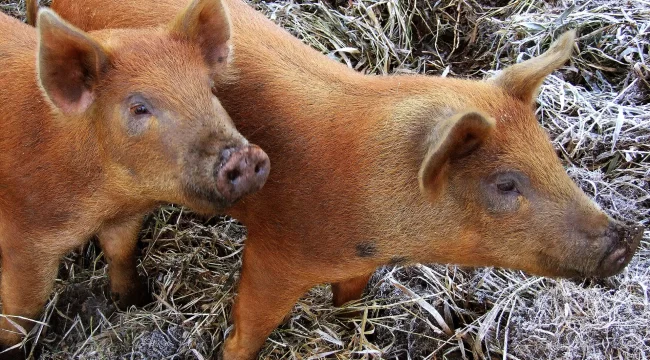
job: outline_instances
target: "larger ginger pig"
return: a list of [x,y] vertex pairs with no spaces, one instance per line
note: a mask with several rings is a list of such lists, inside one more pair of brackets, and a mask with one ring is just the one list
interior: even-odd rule
[[[550,277],[609,276],[620,272],[630,260],[643,236],[641,227],[626,227],[610,218],[570,180],[534,114],[535,97],[544,78],[568,60],[574,46],[575,32],[564,33],[545,54],[508,68],[489,80],[477,81],[425,76],[365,76],[316,52],[239,0],[226,0],[232,15],[238,81],[217,87],[217,93],[239,129],[267,151],[275,166],[264,190],[245,199],[229,212],[248,227],[241,277],[232,315],[234,329],[225,341],[223,357],[229,360],[254,358],[270,332],[280,323],[298,298],[316,284],[331,283],[336,306],[360,297],[372,272],[383,264],[441,263],[512,268]],[[179,0],[152,1],[54,0],[53,7],[82,29],[151,26],[170,20],[183,3]]]

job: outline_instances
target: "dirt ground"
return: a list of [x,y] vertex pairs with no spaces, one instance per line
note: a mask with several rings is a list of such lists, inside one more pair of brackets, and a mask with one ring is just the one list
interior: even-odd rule
[[[578,49],[571,62],[548,78],[538,99],[538,119],[548,131],[571,177],[616,219],[650,225],[650,2],[638,0],[547,1],[461,0],[333,0],[329,1],[283,0],[272,2],[252,0],[252,5],[310,45],[338,61],[368,73],[422,73],[434,75],[484,78],[505,66],[541,53],[559,33],[570,28],[579,29]],[[284,324],[273,333],[259,356],[264,359],[372,358],[401,359],[650,359],[650,232],[646,231],[640,250],[623,274],[603,280],[555,280],[530,276],[520,272],[488,268],[470,269],[441,265],[380,268],[372,279],[363,300],[348,307],[362,311],[362,317],[350,319],[340,316],[345,310],[331,307],[331,291],[326,285],[313,289],[298,302]],[[227,320],[237,281],[246,228],[231,218],[200,219],[184,208],[167,206],[146,217],[141,235],[141,274],[147,274],[155,302],[143,308],[118,312],[104,291],[108,279],[100,250],[93,243],[64,259],[53,295],[43,315],[30,337],[40,342],[36,349],[43,359],[203,359],[216,355],[230,329]],[[23,17],[23,1],[0,0],[0,10],[15,16]],[[454,332],[451,336],[444,333],[438,317]]]

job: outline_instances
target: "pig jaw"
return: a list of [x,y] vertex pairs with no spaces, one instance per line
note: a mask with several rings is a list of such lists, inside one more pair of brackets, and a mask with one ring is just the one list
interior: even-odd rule
[[[600,211],[590,214],[592,222],[583,221],[580,226],[568,216],[560,216],[567,219],[566,226],[559,226],[538,216],[538,221],[525,222],[513,232],[500,232],[501,228],[506,228],[510,226],[507,222],[495,223],[491,221],[475,227],[476,218],[456,213],[449,217],[443,209],[455,206],[452,201],[442,199],[435,207],[435,224],[429,222],[429,229],[420,228],[410,234],[410,239],[403,239],[404,242],[416,240],[420,245],[416,247],[408,246],[401,247],[402,252],[398,254],[386,254],[386,258],[394,259],[401,258],[408,259],[408,262],[457,264],[467,266],[494,266],[525,271],[535,275],[566,278],[583,278],[587,277],[604,278],[618,274],[630,263],[642,239],[644,228],[640,226],[626,226],[608,217]],[[557,226],[558,231],[544,231]],[[444,223],[445,230],[439,230]]]
[[[566,203],[551,201],[535,205],[536,200],[532,199],[528,206],[528,214],[519,220],[519,224],[507,220],[485,223],[477,236],[483,239],[473,241],[476,251],[485,254],[476,256],[487,264],[526,271],[540,276],[571,278],[595,277],[602,278],[618,274],[628,265],[637,249],[643,234],[643,228],[639,226],[626,226],[608,216],[583,193],[572,182],[570,187],[576,191],[573,200]],[[517,230],[502,233],[498,227],[508,228]],[[552,210],[563,207],[568,210],[556,212]]]

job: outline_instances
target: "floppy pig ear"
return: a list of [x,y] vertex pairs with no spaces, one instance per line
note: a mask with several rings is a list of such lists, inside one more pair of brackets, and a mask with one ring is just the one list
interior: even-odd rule
[[108,56],[102,46],[82,31],[65,22],[52,11],[47,9],[40,9],[38,19],[39,43],[37,59],[38,79],[45,94],[58,109],[67,114],[83,112],[89,107],[94,98],[93,92],[101,73],[108,63]]
[[177,16],[170,26],[170,32],[194,42],[200,47],[206,62],[209,66],[214,68],[227,63],[231,50],[230,40],[231,32],[229,14],[225,6],[221,0],[193,0],[188,7]]
[[518,64],[516,64],[505,69],[494,78],[492,80],[511,95],[527,103],[532,103],[537,95],[538,90],[546,76],[564,64],[570,57],[575,43],[576,31],[572,30],[563,34],[559,39],[554,42],[548,50],[541,55]]
[[464,112],[447,119],[436,125],[429,139],[429,148],[421,165],[418,176],[421,192],[430,198],[435,198],[442,190],[449,162],[467,155],[480,146],[491,133],[495,125],[495,120],[478,112]]

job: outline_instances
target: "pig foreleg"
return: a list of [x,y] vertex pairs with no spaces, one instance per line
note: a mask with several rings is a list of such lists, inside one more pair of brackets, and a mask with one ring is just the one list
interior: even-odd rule
[[238,294],[233,305],[232,318],[234,329],[225,342],[222,355],[224,360],[245,360],[254,359],[268,336],[282,321],[292,308],[295,303],[313,284],[301,278],[298,272],[289,272],[283,259],[255,246],[266,241],[260,241],[256,243],[247,243],[244,252],[241,276],[238,288]]
[[[0,290],[0,297],[2,301],[2,312],[3,316],[0,320],[0,351],[7,349],[21,342],[24,332],[28,332],[33,327],[34,322],[29,320],[38,317],[47,301],[52,290],[57,274],[60,258],[58,254],[50,252],[46,249],[36,250],[32,247],[18,245],[9,249],[2,248],[2,268]],[[20,359],[25,358],[24,349],[17,348],[0,354],[0,359]],[[28,241],[22,241],[22,245],[28,244]]]
[[372,273],[334,283],[332,283],[333,301],[334,306],[339,307],[351,301],[358,300],[360,299],[372,274]]
[[119,307],[123,309],[127,308],[132,305],[141,306],[146,304],[151,301],[151,298],[144,280],[138,276],[136,265],[136,250],[138,235],[142,222],[142,216],[135,216],[105,225],[100,230],[97,234],[100,245],[103,251],[108,264],[111,294]]

